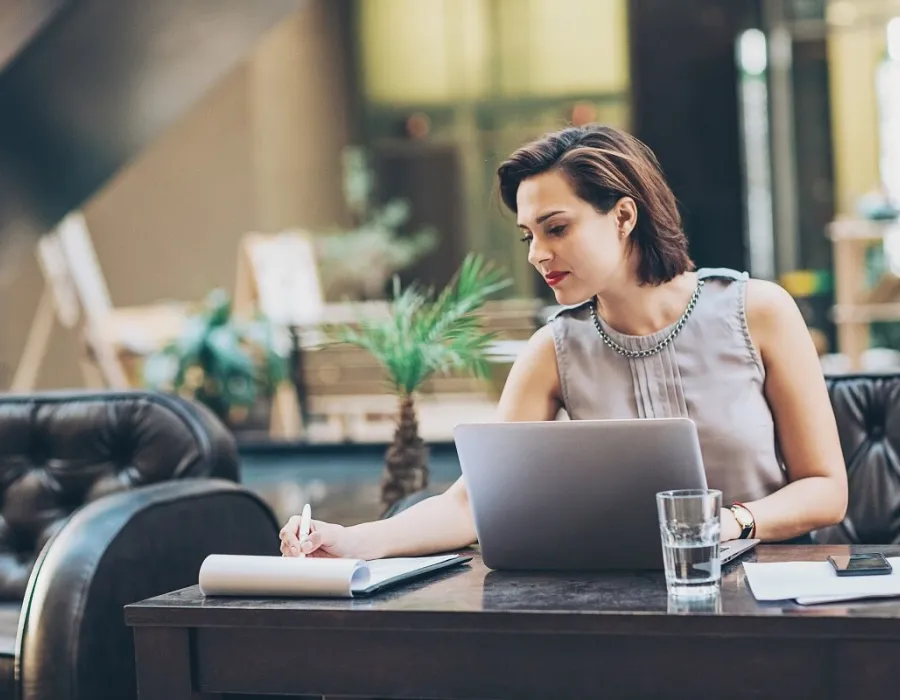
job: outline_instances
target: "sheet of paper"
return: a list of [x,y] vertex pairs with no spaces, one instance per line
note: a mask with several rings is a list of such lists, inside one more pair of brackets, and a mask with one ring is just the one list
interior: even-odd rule
[[888,559],[894,569],[891,575],[838,577],[829,562],[789,562],[769,563],[743,562],[748,583],[755,598],[761,601],[771,601],[797,599],[820,602],[880,596],[900,596],[900,556]]
[[240,596],[351,597],[353,587],[368,584],[368,571],[364,560],[310,557],[306,558],[289,558],[278,556],[225,555],[217,554],[208,556],[201,566],[199,577],[200,590],[205,595]]
[[377,585],[395,577],[409,574],[421,569],[456,558],[455,554],[424,557],[391,558],[368,561],[369,578],[365,585],[354,584],[354,588],[364,588],[371,585]]

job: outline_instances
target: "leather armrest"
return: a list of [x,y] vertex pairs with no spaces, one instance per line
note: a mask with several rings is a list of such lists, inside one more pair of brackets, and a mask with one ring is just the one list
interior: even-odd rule
[[279,554],[278,525],[270,509],[256,494],[231,481],[204,479],[190,479],[167,482],[109,496],[79,509],[43,549],[28,584],[19,625],[16,675],[21,684],[21,700],[62,700],[136,697],[133,636],[124,621],[123,605],[198,583],[199,566],[210,553]]

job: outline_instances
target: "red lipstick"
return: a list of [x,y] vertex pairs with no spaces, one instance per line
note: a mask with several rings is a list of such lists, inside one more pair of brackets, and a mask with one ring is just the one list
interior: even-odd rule
[[551,286],[556,286],[566,278],[570,273],[562,271],[552,271],[545,274],[545,279],[547,283]]

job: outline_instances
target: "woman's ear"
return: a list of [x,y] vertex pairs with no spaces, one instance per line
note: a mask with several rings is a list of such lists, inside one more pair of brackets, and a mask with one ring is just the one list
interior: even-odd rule
[[630,197],[625,196],[619,199],[614,208],[616,222],[620,237],[624,238],[629,235],[635,228],[637,221],[637,207],[635,201]]

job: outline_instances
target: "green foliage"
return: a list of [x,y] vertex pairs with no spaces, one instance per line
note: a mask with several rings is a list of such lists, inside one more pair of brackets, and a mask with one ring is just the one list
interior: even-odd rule
[[266,318],[258,317],[247,321],[233,317],[230,297],[224,290],[216,289],[209,294],[199,312],[187,320],[182,335],[146,360],[143,373],[146,387],[161,391],[175,391],[205,403],[220,416],[225,417],[233,407],[248,408],[261,396],[269,396],[287,376],[287,363],[283,353],[278,351],[274,326]]
[[496,336],[483,330],[477,312],[493,293],[509,286],[512,282],[477,255],[470,255],[444,290],[435,298],[432,291],[413,285],[401,291],[398,279],[394,277],[394,293],[388,318],[360,318],[357,328],[346,326],[333,333],[335,340],[355,345],[370,352],[385,369],[389,382],[399,394],[409,396],[434,373],[467,372],[486,378],[490,372],[484,355]]
[[373,205],[374,177],[369,168],[365,154],[360,148],[348,148],[343,152],[344,198],[355,222],[352,228],[316,235],[321,278],[328,298],[372,299],[382,297],[388,280],[397,272],[406,268],[435,248],[438,240],[437,232],[431,227],[423,227],[406,235],[399,235],[400,229],[408,223],[411,214],[408,202],[401,199],[393,199],[380,206]]

